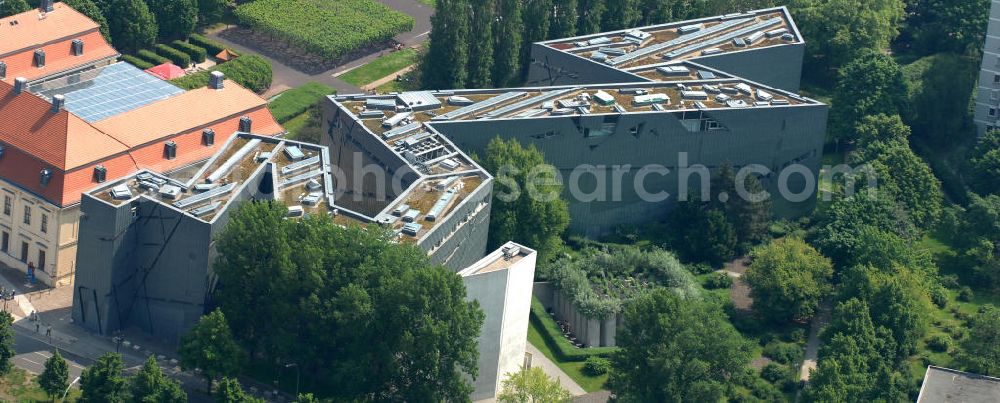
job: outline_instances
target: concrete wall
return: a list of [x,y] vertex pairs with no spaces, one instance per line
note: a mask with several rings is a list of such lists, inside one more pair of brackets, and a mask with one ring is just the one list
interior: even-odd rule
[[991,3],[990,18],[985,41],[974,114],[975,123],[980,136],[984,135],[988,130],[1000,127],[998,123],[1000,116],[1000,0],[993,0]]
[[622,315],[618,314],[605,318],[593,318],[581,313],[568,297],[561,291],[548,282],[534,282],[533,287],[533,294],[542,304],[546,311],[554,312],[556,320],[568,322],[574,336],[587,347],[611,347],[616,346],[617,331],[622,327]]
[[420,247],[429,253],[431,262],[443,265],[457,271],[469,266],[481,259],[486,253],[489,230],[490,213],[493,181],[489,180],[484,186],[468,196],[443,222],[432,229],[419,243]]
[[[566,198],[570,205],[571,229],[590,235],[608,233],[620,224],[637,224],[665,218],[678,193],[679,152],[687,152],[688,165],[703,164],[712,170],[727,162],[735,166],[760,164],[775,171],[794,161],[807,167],[813,183],[818,175],[828,111],[826,105],[802,105],[791,107],[729,109],[682,113],[637,113],[618,115],[592,115],[527,119],[505,119],[435,123],[435,127],[465,152],[483,154],[489,141],[498,136],[525,144],[534,144],[562,174]],[[792,217],[809,212],[816,201],[813,197],[801,202],[790,202],[780,198],[773,198],[775,214],[784,217]],[[728,129],[691,133],[682,122],[700,117],[714,119]],[[634,185],[639,178],[648,193],[669,192],[670,198],[660,201],[644,201]],[[659,164],[671,170],[667,175],[645,174],[640,169],[650,164]],[[794,174],[789,181],[792,190],[803,185],[806,179]],[[777,196],[775,174],[763,184]],[[584,197],[579,199],[571,195],[573,182]],[[692,188],[698,188],[698,175],[688,178]],[[573,170],[584,165],[590,165],[575,177],[571,176]],[[615,179],[620,177],[621,191],[617,193],[613,186]],[[605,192],[597,192],[603,179]]]
[[803,60],[805,52],[805,44],[800,43],[796,44],[787,44],[735,52],[730,52],[712,56],[697,57],[693,62],[717,69],[730,74],[769,86],[793,92],[798,92],[800,88]]
[[531,60],[527,81],[524,85],[528,87],[537,86],[574,85],[585,84],[622,83],[652,81],[643,77],[637,76],[591,60],[554,49],[547,46],[535,43],[531,49]]

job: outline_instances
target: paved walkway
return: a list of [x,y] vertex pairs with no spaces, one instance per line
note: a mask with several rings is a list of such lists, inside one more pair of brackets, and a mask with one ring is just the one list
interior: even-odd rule
[[581,396],[588,393],[554,363],[550,360],[539,350],[529,342],[526,345],[526,351],[531,354],[531,365],[534,367],[539,367],[548,375],[559,380],[562,387],[566,389],[573,396]]
[[394,80],[398,77],[405,74],[409,73],[415,69],[415,65],[411,65],[404,68],[387,76],[373,82],[365,85],[360,88],[363,90],[368,91],[376,88],[382,85],[390,82]]
[[821,303],[817,314],[812,320],[809,338],[806,345],[806,349],[803,362],[800,368],[800,380],[808,382],[810,378],[812,370],[817,368],[818,353],[820,348],[821,342],[819,335],[823,327],[829,322],[831,311],[828,303]]
[[[356,59],[332,69],[315,75],[306,74],[258,51],[228,40],[221,36],[220,33],[223,29],[205,33],[209,37],[238,52],[258,54],[271,63],[273,74],[272,85],[263,97],[268,99],[288,89],[300,86],[306,83],[314,81],[329,85],[342,94],[364,92],[359,88],[335,77],[343,72],[363,65],[393,50],[387,49],[372,53]],[[412,47],[417,46],[428,40],[428,36],[431,28],[430,18],[434,9],[415,0],[378,0],[379,2],[413,17],[415,21],[414,28],[410,31],[395,35],[394,40],[406,46]]]

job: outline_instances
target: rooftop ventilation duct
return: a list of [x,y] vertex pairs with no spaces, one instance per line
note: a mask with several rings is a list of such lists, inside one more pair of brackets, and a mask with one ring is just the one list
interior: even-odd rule
[[33,62],[36,67],[41,68],[45,66],[45,51],[42,49],[35,49],[33,57]]
[[65,104],[65,96],[60,94],[52,96],[52,101],[51,112],[56,113],[60,112],[63,108]]
[[213,89],[220,90],[224,88],[225,74],[219,71],[214,71],[210,73],[209,87]]
[[247,133],[250,133],[252,128],[252,121],[250,117],[246,116],[242,116],[240,119],[239,124],[239,131]]
[[40,10],[43,12],[53,12],[54,10],[54,0],[42,0],[40,3]]
[[52,171],[48,169],[43,169],[40,173],[40,184],[43,186],[47,186],[49,183],[51,179],[52,175]]

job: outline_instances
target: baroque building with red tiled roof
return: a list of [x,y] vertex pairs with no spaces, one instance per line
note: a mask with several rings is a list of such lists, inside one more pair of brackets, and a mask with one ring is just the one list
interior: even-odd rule
[[208,87],[185,91],[117,59],[121,55],[102,38],[98,24],[65,4],[43,1],[39,9],[0,19],[0,203],[0,263],[27,273],[30,265],[37,280],[53,287],[73,282],[78,235],[81,194],[105,182],[128,176],[143,168],[161,171],[181,170],[214,154],[222,144],[215,143],[215,132],[223,139],[238,131],[277,136],[285,132],[269,113],[265,99],[216,74]]

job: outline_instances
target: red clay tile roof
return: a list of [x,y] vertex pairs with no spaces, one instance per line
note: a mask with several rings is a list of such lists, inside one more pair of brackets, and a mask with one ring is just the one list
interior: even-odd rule
[[[0,19],[0,60],[8,66],[4,81],[11,82],[17,77],[25,77],[30,81],[50,75],[66,71],[104,59],[117,57],[118,52],[109,45],[100,34],[98,25],[82,14],[61,3],[56,3],[54,11],[46,14],[45,19],[39,19],[39,9]],[[34,54],[35,49],[44,49],[46,58],[45,65],[40,68],[33,66]],[[84,41],[84,51],[81,56],[72,55],[72,42],[75,38]],[[18,23],[12,25],[13,20]]]

